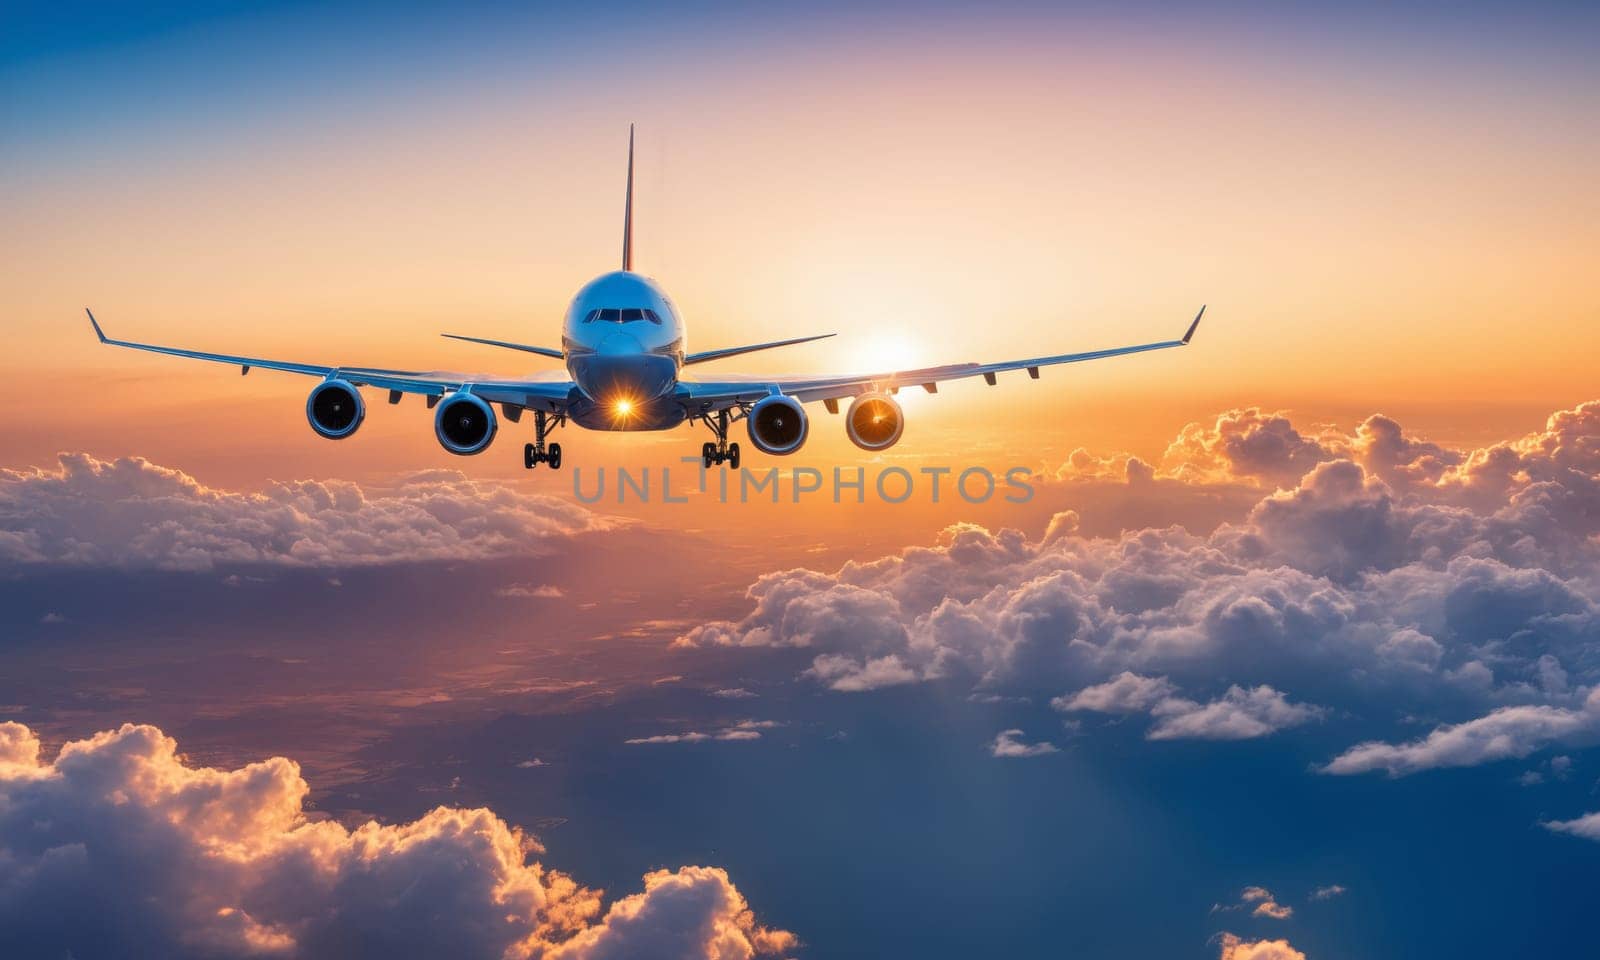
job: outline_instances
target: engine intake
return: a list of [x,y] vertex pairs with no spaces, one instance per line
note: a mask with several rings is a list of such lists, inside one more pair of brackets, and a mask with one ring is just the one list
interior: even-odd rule
[[435,429],[437,438],[444,449],[454,454],[466,456],[480,453],[490,445],[497,431],[497,418],[492,408],[486,401],[469,393],[456,393],[448,396],[439,403],[435,417]]
[[309,395],[306,406],[307,420],[318,435],[330,439],[342,439],[354,433],[364,420],[365,408],[361,395],[355,386],[344,380],[331,379],[318,384]]
[[809,432],[808,418],[801,404],[793,398],[785,395],[771,395],[757,402],[747,415],[750,441],[760,450],[771,455],[789,455],[799,450],[806,440]]
[[858,396],[852,403],[846,413],[846,430],[848,438],[859,448],[870,451],[882,451],[896,444],[903,433],[904,419],[901,407],[893,398],[885,394],[869,393]]

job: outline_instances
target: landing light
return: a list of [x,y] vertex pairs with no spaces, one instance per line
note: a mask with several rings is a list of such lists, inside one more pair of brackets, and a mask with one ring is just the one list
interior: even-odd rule
[[616,401],[614,407],[616,414],[623,417],[630,415],[633,410],[633,404],[631,400],[624,399]]

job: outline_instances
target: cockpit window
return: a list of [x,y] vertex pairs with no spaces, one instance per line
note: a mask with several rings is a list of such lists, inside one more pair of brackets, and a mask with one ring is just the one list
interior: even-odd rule
[[603,308],[590,310],[583,318],[583,323],[603,322],[616,323],[625,323],[646,320],[659,326],[662,322],[658,314],[651,309],[635,308]]

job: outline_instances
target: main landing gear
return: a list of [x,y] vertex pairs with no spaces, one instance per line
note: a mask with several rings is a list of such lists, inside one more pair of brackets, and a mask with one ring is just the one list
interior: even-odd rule
[[[533,469],[540,463],[547,463],[552,470],[560,469],[562,461],[562,450],[559,441],[546,445],[546,436],[552,426],[547,413],[535,410],[535,442],[526,444],[524,448],[524,464],[526,469]],[[565,422],[565,417],[557,415],[553,426],[558,426]]]
[[731,469],[738,470],[740,465],[740,445],[736,442],[730,444],[727,440],[730,418],[727,409],[717,412],[714,422],[709,414],[700,417],[716,435],[717,439],[703,443],[701,454],[704,466],[708,468],[726,463]]

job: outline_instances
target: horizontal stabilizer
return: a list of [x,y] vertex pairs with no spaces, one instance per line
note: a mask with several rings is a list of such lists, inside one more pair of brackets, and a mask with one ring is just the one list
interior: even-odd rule
[[769,349],[809,342],[834,336],[834,333],[817,335],[701,352],[685,355],[684,364],[694,364]]
[[497,340],[450,334],[446,333],[440,335],[448,338],[531,353],[556,359],[563,359],[564,355],[561,350],[521,344]]

